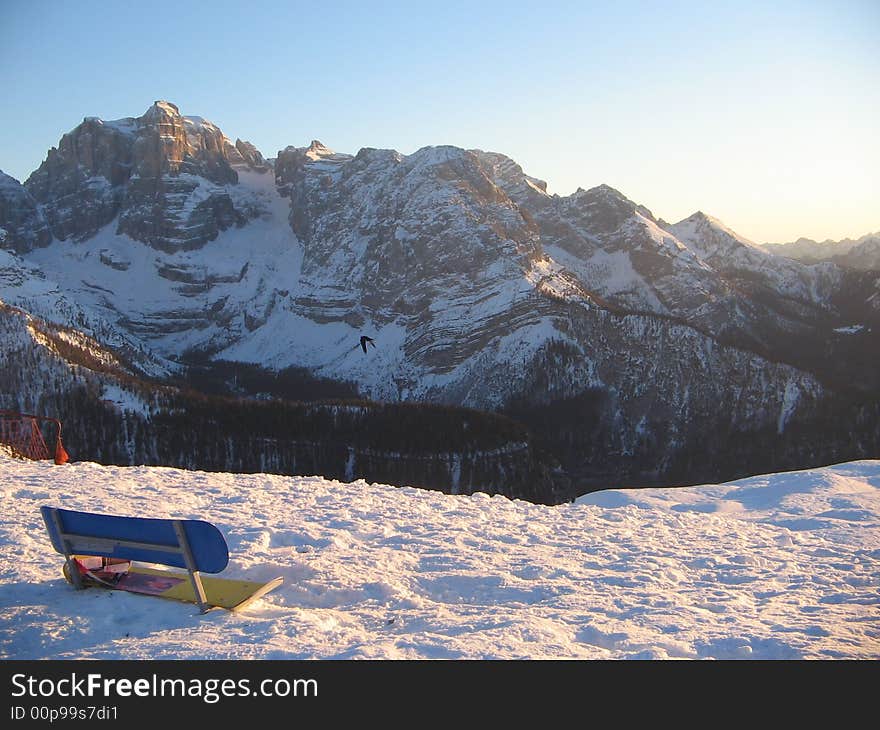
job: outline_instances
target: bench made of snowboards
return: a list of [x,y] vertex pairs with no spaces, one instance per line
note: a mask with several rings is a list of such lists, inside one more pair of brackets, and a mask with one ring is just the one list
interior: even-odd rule
[[[233,611],[241,610],[282,583],[280,576],[266,583],[200,576],[201,572],[217,574],[228,565],[228,548],[222,533],[213,525],[205,521],[127,517],[75,511],[43,506],[41,513],[54,549],[65,557],[64,576],[78,589],[97,586],[195,603],[203,613],[216,606]],[[185,572],[132,565],[132,561],[182,568]]]

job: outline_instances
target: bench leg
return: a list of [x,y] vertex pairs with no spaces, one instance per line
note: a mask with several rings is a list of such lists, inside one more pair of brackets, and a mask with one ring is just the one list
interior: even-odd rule
[[198,571],[188,571],[189,576],[200,610],[202,614],[206,613],[211,607],[207,602],[206,595]]
[[189,577],[201,613],[205,613],[212,607],[208,605],[206,595],[196,566],[194,557],[185,532],[185,529],[181,521],[175,520],[173,524],[178,541],[183,553],[186,564]]
[[79,569],[73,556],[69,551],[70,547],[70,543],[63,537],[64,531],[60,518],[56,509],[51,509],[52,520],[65,549],[64,555],[70,579],[77,591],[84,588]]
[[78,565],[72,555],[65,553],[65,557],[68,575],[76,590],[79,590],[84,588]]

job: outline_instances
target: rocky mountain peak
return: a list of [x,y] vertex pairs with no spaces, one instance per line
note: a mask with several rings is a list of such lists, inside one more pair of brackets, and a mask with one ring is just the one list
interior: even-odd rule
[[578,224],[579,228],[599,236],[615,232],[638,212],[653,221],[653,217],[647,209],[633,202],[617,190],[606,184],[602,184],[586,190],[580,187],[571,195],[559,198],[557,206],[565,216]]
[[277,153],[274,163],[277,181],[280,186],[288,186],[292,183],[304,166],[314,163],[327,163],[333,165],[345,162],[354,159],[351,155],[338,153],[328,147],[318,140],[312,140],[308,147],[298,147],[290,145]]
[[628,198],[621,192],[607,184],[601,184],[585,190],[580,187],[567,198],[571,203],[583,207],[592,207],[619,211],[622,215],[625,211],[627,215],[642,207]]
[[7,190],[20,188],[21,184],[18,180],[0,170],[0,192]]
[[624,200],[629,200],[621,192],[607,184],[602,183],[587,190],[583,190],[582,188],[578,188],[578,191],[594,198],[606,198]]
[[46,246],[51,240],[52,236],[45,218],[33,198],[18,180],[0,171],[0,249],[7,249],[19,254],[26,253],[36,247]]
[[144,123],[149,123],[155,120],[160,119],[180,117],[179,108],[173,103],[163,100],[156,100],[153,104],[139,119]]
[[229,145],[227,139],[227,157],[234,168],[238,168],[243,166],[259,172],[265,172],[272,168],[272,164],[266,160],[256,147],[252,143],[237,138],[234,145]]
[[549,197],[547,190],[547,183],[543,180],[525,174],[522,167],[513,160],[505,155],[493,152],[485,152],[481,150],[469,150],[479,159],[487,174],[499,188],[503,190],[518,205],[541,207]]
[[358,152],[353,159],[360,163],[371,164],[375,163],[384,164],[397,164],[403,161],[404,156],[395,150],[369,147],[363,147]]
[[176,106],[167,102],[155,102],[138,120],[138,129],[132,153],[133,175],[143,178],[157,178],[167,174],[174,175],[179,173],[187,152],[187,139],[185,123]]
[[[264,172],[270,168],[254,146],[243,142],[235,147],[215,124],[199,116],[182,116],[176,104],[158,99],[141,116],[108,121],[90,116],[64,137],[27,181],[24,187],[43,212],[51,232],[59,239],[85,240],[115,220],[117,231],[164,250],[198,247],[231,225],[238,225],[255,212],[250,204],[239,211],[226,187],[236,185],[239,177],[233,164]],[[45,245],[46,235],[35,234],[30,245]]]
[[694,225],[711,228],[715,230],[724,232],[739,240],[745,241],[745,239],[734,232],[720,220],[700,210],[699,210],[679,222],[688,222]]
[[335,152],[318,140],[312,140],[305,152],[306,157],[312,160],[317,160],[326,157],[335,155]]
[[721,221],[701,211],[697,211],[678,223],[668,226],[667,230],[701,255],[710,257],[723,254],[728,256],[741,249],[745,248],[753,250],[755,254],[762,255],[766,253],[751,241],[733,231]]

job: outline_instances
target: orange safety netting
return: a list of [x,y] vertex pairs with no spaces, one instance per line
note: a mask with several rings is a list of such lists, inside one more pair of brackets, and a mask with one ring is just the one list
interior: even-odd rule
[[[56,419],[36,416],[5,410],[0,410],[0,444],[4,444],[11,448],[12,452],[19,457],[37,460],[53,458],[56,464],[64,464],[69,460],[69,456],[62,444],[61,435],[61,422]],[[56,439],[54,455],[51,454],[43,436],[40,426],[40,421],[52,423],[56,428]]]

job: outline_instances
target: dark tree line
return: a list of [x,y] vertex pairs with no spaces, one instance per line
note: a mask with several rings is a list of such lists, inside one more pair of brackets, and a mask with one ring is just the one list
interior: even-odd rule
[[42,396],[37,405],[39,412],[56,414],[64,423],[64,443],[73,460],[123,465],[139,464],[171,466],[209,471],[318,475],[342,481],[365,480],[461,493],[479,491],[548,504],[565,500],[569,489],[554,460],[532,448],[526,428],[504,417],[461,409],[415,404],[381,404],[366,402],[305,403],[249,400],[170,391],[159,395],[160,407],[150,416],[123,410],[102,400],[85,384]]
[[356,384],[317,377],[311,374],[306,368],[290,367],[277,371],[270,370],[255,364],[221,360],[211,360],[203,353],[190,353],[186,359],[187,366],[184,375],[175,383],[181,387],[190,388],[208,395],[230,395],[268,397],[296,401],[335,399],[355,399],[360,396]]

